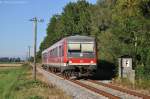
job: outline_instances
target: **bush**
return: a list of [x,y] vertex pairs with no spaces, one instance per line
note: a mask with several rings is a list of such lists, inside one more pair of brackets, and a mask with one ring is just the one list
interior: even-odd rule
[[136,74],[136,79],[144,79],[144,74],[145,76],[144,71],[145,73],[144,66],[145,65],[138,65],[136,68],[135,72]]
[[138,65],[136,69],[136,79],[139,80],[139,79],[144,80],[150,80],[150,70],[149,66],[144,65],[146,66],[142,65]]

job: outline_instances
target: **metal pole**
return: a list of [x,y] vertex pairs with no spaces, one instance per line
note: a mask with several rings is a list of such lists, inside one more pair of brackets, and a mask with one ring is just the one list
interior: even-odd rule
[[26,64],[28,61],[28,50],[26,53]]
[[30,48],[32,47],[28,46],[28,62],[30,62]]
[[33,79],[36,80],[36,49],[37,35],[37,22],[43,22],[45,20],[41,19],[39,21],[35,16],[34,18],[29,20],[29,21],[33,21],[34,23],[34,60],[33,73]]
[[34,62],[33,73],[33,77],[35,81],[36,79],[36,48],[37,34],[37,18],[35,16],[34,21]]

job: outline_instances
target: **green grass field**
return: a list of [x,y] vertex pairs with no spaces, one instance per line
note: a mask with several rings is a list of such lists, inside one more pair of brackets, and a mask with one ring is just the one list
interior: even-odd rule
[[37,81],[33,81],[32,78],[32,73],[30,67],[26,65],[24,65],[20,67],[10,68],[0,68],[0,99],[70,99],[70,97],[65,94],[64,93],[64,92],[60,90],[53,85],[49,85],[45,83],[38,80]]

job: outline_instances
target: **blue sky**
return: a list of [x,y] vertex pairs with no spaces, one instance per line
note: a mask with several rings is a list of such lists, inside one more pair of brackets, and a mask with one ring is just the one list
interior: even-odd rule
[[[64,6],[71,1],[72,2],[78,1],[76,0],[0,0],[0,57],[25,57],[27,53],[28,46],[31,46],[31,55],[33,52],[33,23],[28,20],[36,16],[39,18],[45,19],[43,23],[38,23],[37,46],[37,50],[39,47],[40,43],[46,35],[46,29],[52,15],[56,14],[60,14],[63,10]],[[93,4],[96,3],[96,0],[86,0]]]

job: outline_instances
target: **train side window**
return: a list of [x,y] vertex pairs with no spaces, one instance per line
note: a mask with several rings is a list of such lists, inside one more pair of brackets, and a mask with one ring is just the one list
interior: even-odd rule
[[60,56],[59,55],[58,51],[58,47],[56,47],[56,57]]
[[55,49],[53,49],[53,58],[55,55]]
[[54,57],[57,57],[57,48],[58,47],[54,48],[54,54],[53,52]]
[[57,46],[55,49],[55,57],[57,57]]
[[52,49],[51,51],[51,58],[52,56]]
[[63,56],[63,46],[61,46],[61,56]]
[[50,54],[49,54],[51,58],[51,49],[50,51]]
[[52,50],[51,53],[52,51],[51,55],[53,58],[53,48]]
[[61,56],[64,56],[64,48],[63,50],[64,46],[62,44],[61,49]]
[[56,47],[56,52],[58,54],[56,54],[58,58],[59,54],[58,51],[58,47]]
[[53,50],[52,54],[53,52],[53,58],[55,54],[54,52],[54,48]]
[[50,52],[50,57],[52,57],[52,49]]
[[55,49],[55,57],[57,57],[57,46]]
[[53,58],[55,55],[55,49],[53,49]]
[[61,46],[59,46],[59,55],[61,58]]

